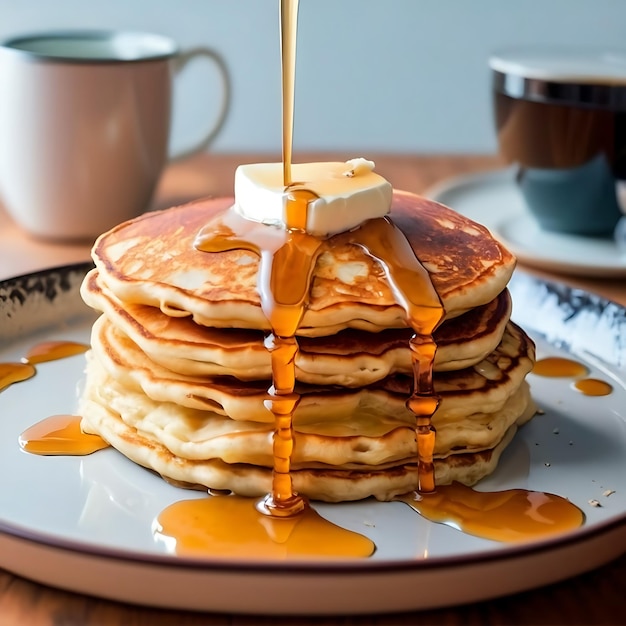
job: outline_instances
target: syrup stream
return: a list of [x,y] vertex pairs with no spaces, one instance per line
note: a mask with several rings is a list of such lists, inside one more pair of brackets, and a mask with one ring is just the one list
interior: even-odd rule
[[296,47],[297,37],[297,20],[299,4],[299,0],[280,0],[280,40],[282,67],[282,138],[283,160],[283,177],[285,189],[293,182],[291,172],[294,114],[295,88]]

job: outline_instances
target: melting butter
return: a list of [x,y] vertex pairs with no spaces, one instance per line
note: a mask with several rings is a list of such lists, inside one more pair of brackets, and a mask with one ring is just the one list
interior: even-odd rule
[[286,213],[288,193],[293,190],[306,190],[313,193],[307,205],[305,231],[310,235],[323,237],[347,231],[370,219],[383,217],[389,212],[392,196],[392,186],[387,180],[373,171],[374,163],[360,157],[346,162],[323,162],[296,164],[292,166],[293,183],[286,189],[283,184],[283,169],[281,163],[265,163],[240,165],[235,172],[235,210],[247,219],[284,228],[289,227]]

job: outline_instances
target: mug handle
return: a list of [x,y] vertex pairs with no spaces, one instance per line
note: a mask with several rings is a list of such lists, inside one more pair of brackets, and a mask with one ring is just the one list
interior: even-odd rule
[[169,162],[181,160],[205,149],[209,146],[221,130],[226,119],[230,104],[231,90],[231,83],[228,68],[224,59],[217,51],[207,47],[196,47],[179,53],[174,59],[174,74],[178,74],[193,59],[200,57],[205,57],[214,63],[218,70],[221,81],[221,90],[222,94],[217,117],[211,129],[195,144],[169,156]]

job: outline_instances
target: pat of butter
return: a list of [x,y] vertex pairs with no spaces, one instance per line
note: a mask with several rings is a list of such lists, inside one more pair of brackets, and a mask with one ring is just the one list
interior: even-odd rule
[[[308,203],[306,217],[306,232],[315,236],[326,236],[349,230],[369,219],[382,217],[388,213],[391,205],[392,187],[388,181],[373,171],[374,162],[359,158],[344,162],[327,162],[292,164],[291,176],[296,188],[306,189],[319,196]],[[286,193],[283,184],[283,163],[261,163],[238,166],[235,175],[235,210],[247,219],[281,227],[287,227],[285,211],[286,207]]]

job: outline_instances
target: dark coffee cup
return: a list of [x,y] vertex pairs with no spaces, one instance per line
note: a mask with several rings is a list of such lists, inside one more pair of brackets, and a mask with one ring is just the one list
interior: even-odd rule
[[617,182],[626,179],[626,54],[566,48],[518,48],[494,54],[489,63],[492,73],[495,121],[501,153],[508,162],[516,165],[519,187],[530,211],[542,229],[548,231],[598,237],[611,236],[621,215],[616,186]]

